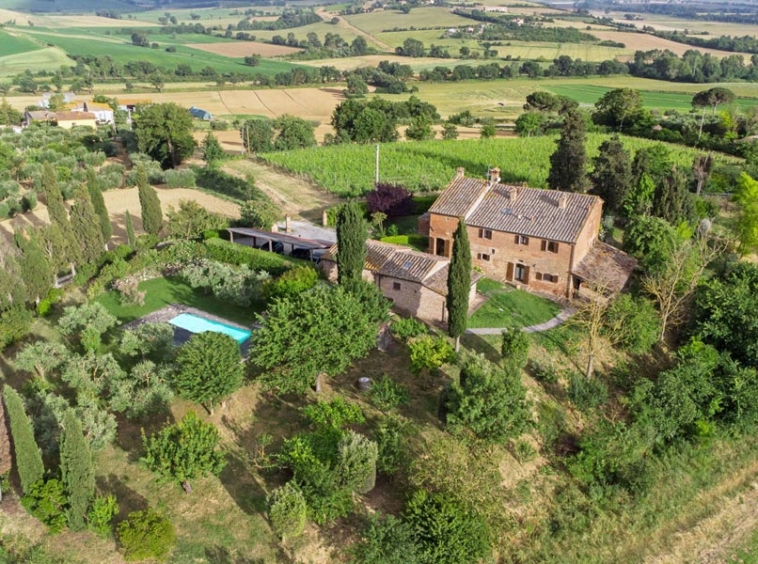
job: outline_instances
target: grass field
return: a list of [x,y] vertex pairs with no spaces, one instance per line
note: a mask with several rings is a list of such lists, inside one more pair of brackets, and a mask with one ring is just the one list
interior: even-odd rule
[[226,57],[235,58],[243,58],[252,54],[257,54],[263,57],[276,57],[290,54],[300,52],[301,49],[287,46],[247,41],[221,42],[209,42],[198,44],[191,43],[186,45],[191,48]]
[[11,56],[40,49],[42,46],[38,43],[24,36],[20,36],[12,35],[0,29],[0,58],[7,56]]
[[[629,51],[633,54],[634,51],[641,50],[647,51],[656,49],[665,50],[669,50],[680,56],[689,50],[693,49],[692,46],[647,34],[629,32],[607,31],[593,31],[592,34],[600,39],[616,41],[624,43]],[[699,48],[698,46],[697,50],[720,57],[727,56],[735,53],[713,49]],[[749,60],[751,54],[741,53],[737,53],[743,55]]]
[[[640,29],[644,26],[650,26],[661,31],[679,31],[690,30],[698,32],[707,32],[713,36],[725,35],[740,36],[758,36],[758,30],[755,25],[726,22],[718,22],[678,18],[674,16],[659,14],[639,14],[643,19],[632,23]],[[608,16],[628,24],[629,22],[624,19],[624,12],[610,12]],[[605,15],[597,11],[595,15]]]
[[507,286],[486,278],[477,282],[477,291],[488,298],[486,302],[471,315],[467,326],[471,328],[488,328],[525,327],[545,322],[557,315],[561,309],[559,305],[551,301],[533,294]]
[[55,47],[49,47],[43,49],[1,57],[0,58],[0,77],[13,76],[22,73],[27,70],[34,72],[59,68],[62,65],[71,65],[72,61],[66,55],[63,51]]
[[[489,167],[500,166],[502,180],[507,183],[524,182],[533,187],[544,187],[548,172],[549,157],[555,149],[555,137],[538,137],[479,140],[404,142],[381,145],[380,162],[380,181],[402,184],[410,190],[438,190],[447,185],[458,167],[464,167],[468,176],[484,178]],[[265,154],[261,158],[291,172],[304,175],[326,189],[343,196],[357,196],[371,189],[374,183],[375,149],[373,145],[337,145],[333,146]],[[675,145],[668,145],[676,161],[684,167],[690,167],[697,150]],[[587,150],[590,157],[595,156],[601,143],[610,136],[603,134],[588,134]],[[633,152],[656,143],[645,139],[623,137],[626,147]]]
[[249,308],[241,308],[228,302],[194,289],[182,281],[172,278],[156,278],[139,283],[139,290],[146,292],[145,302],[143,306],[135,305],[121,305],[119,298],[119,293],[115,291],[109,291],[101,296],[96,300],[101,304],[122,323],[133,321],[173,303],[191,306],[196,308],[242,324],[251,324],[255,318],[255,313],[262,310],[262,304],[256,302]]
[[[375,36],[381,32],[398,28],[402,29],[434,27],[444,27],[448,28],[469,27],[477,23],[469,19],[453,14],[448,8],[426,7],[414,8],[408,15],[395,10],[378,10],[370,13],[347,16],[344,18],[351,24],[365,32]],[[406,37],[417,37],[416,33],[406,34]]]

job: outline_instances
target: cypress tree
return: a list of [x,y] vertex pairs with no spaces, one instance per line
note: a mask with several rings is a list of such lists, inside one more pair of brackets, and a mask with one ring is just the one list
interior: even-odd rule
[[585,192],[587,187],[587,157],[585,148],[586,136],[586,126],[582,116],[577,110],[570,110],[564,114],[564,123],[561,130],[561,136],[557,143],[557,148],[550,158],[550,170],[547,182],[550,189],[574,192]]
[[85,526],[85,516],[95,493],[95,477],[92,457],[88,443],[84,436],[80,420],[72,409],[68,409],[64,416],[60,447],[60,454],[62,481],[66,490],[69,506],[67,513],[69,527],[73,530],[82,530]]
[[618,213],[622,204],[626,199],[632,187],[633,179],[630,153],[626,149],[617,135],[601,144],[598,156],[593,159],[594,167],[591,177],[594,188],[593,192],[605,201],[605,209],[611,213]]
[[23,492],[27,493],[32,485],[44,478],[44,467],[41,452],[34,438],[34,433],[31,421],[27,414],[21,397],[15,390],[6,384],[3,393],[12,435],[17,468],[21,482]]
[[358,283],[361,279],[365,263],[367,230],[366,223],[363,218],[361,210],[357,203],[352,202],[345,205],[340,211],[337,223],[337,235],[338,251],[337,255],[338,275],[338,280],[340,284]]
[[104,243],[98,215],[94,209],[86,186],[81,185],[76,192],[70,214],[72,231],[80,249],[83,260],[88,263],[93,263],[104,253]]
[[130,212],[127,210],[125,213],[125,226],[127,242],[128,246],[133,249],[136,248],[137,241]]
[[693,215],[692,204],[691,198],[688,189],[686,177],[673,166],[664,178],[662,182],[657,185],[653,198],[652,209],[652,215],[663,218],[671,224],[675,226],[688,219]]
[[459,348],[460,336],[466,331],[469,302],[469,295],[471,284],[471,252],[464,219],[460,217],[458,226],[453,237],[452,257],[449,265],[447,285],[448,291],[446,299],[448,314],[448,334],[456,340],[456,352]]
[[56,172],[54,168],[49,162],[43,164],[42,185],[45,195],[45,201],[49,216],[52,224],[56,225],[60,231],[65,247],[65,259],[67,264],[73,263],[77,263],[81,261],[81,254],[76,240],[72,231],[67,211],[65,207],[62,193],[58,184]]
[[43,298],[49,290],[51,285],[53,274],[52,270],[40,245],[36,234],[30,230],[25,233],[16,233],[14,237],[16,244],[21,250],[21,255],[17,261],[20,268],[20,273],[26,289],[28,299],[37,301]]
[[138,190],[142,216],[143,227],[146,232],[152,235],[158,236],[162,228],[163,222],[163,215],[160,201],[154,188],[149,185],[145,168],[140,166],[137,173]]
[[87,170],[87,187],[92,205],[99,218],[99,224],[103,239],[106,246],[112,235],[112,226],[108,212],[103,198],[101,185],[94,169],[90,167]]

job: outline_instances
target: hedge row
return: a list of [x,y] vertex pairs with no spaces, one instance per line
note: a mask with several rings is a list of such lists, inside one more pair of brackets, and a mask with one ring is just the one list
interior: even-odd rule
[[214,238],[204,242],[208,250],[208,256],[212,259],[220,262],[237,265],[247,265],[254,270],[264,270],[275,276],[281,274],[294,266],[294,262],[280,255],[268,251],[257,249],[234,243],[222,239]]

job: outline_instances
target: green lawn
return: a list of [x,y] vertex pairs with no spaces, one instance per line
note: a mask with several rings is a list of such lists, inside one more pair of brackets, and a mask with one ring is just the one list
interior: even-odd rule
[[388,236],[381,238],[381,241],[389,243],[408,246],[417,251],[426,252],[428,251],[428,238],[422,235],[409,234],[405,235]]
[[18,37],[11,35],[4,31],[0,30],[0,57],[14,55],[31,51],[34,51],[42,48],[41,45],[25,37]]
[[561,309],[559,305],[549,300],[521,290],[517,290],[492,280],[484,278],[477,285],[477,290],[488,298],[487,302],[483,305],[470,317],[468,325],[471,328],[522,326],[530,326],[544,322],[552,318],[559,313]]
[[124,323],[132,321],[172,303],[176,303],[193,307],[242,324],[251,324],[255,319],[255,314],[263,310],[263,305],[257,303],[246,309],[195,290],[185,283],[177,279],[157,278],[140,283],[139,289],[146,292],[145,304],[141,306],[125,306],[120,303],[118,292],[110,291],[100,296],[96,301],[104,305],[106,309]]

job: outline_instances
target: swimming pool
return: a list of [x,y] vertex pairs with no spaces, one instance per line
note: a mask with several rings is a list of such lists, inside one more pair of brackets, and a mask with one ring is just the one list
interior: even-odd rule
[[251,331],[232,326],[219,322],[214,321],[189,313],[183,313],[169,320],[170,324],[181,329],[194,333],[199,333],[211,331],[221,333],[231,337],[240,344],[244,343],[251,335]]

